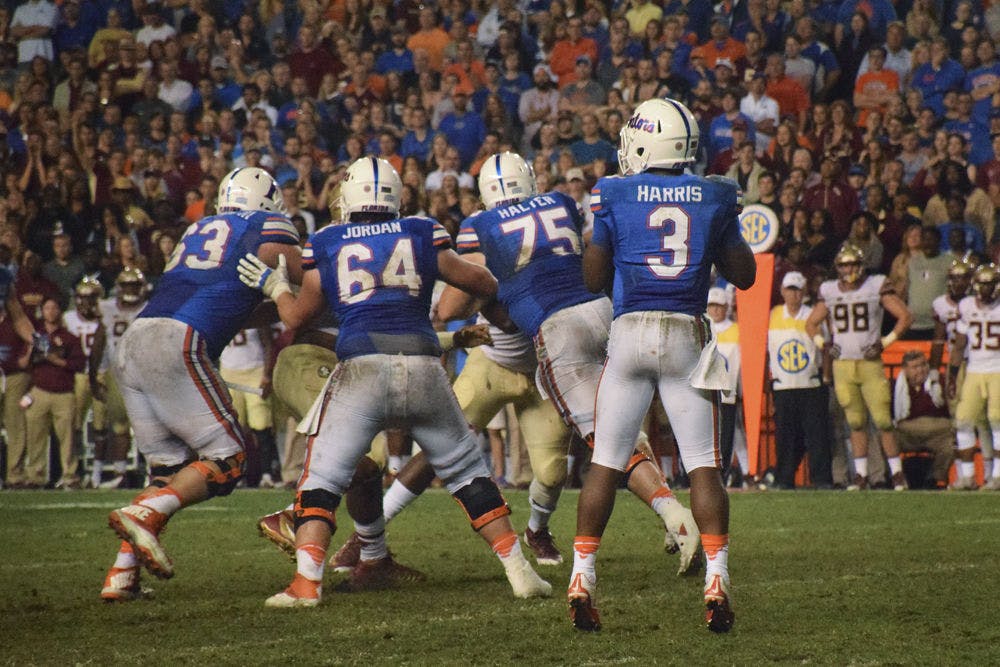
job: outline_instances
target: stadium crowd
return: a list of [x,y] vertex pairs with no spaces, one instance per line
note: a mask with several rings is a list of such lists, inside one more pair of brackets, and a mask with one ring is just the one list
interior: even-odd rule
[[[885,285],[913,319],[902,340],[937,341],[934,299],[946,294],[954,261],[973,267],[999,258],[997,215],[1000,204],[1000,3],[983,0],[732,0],[528,1],[251,0],[147,2],[143,0],[0,1],[0,264],[16,276],[12,289],[38,331],[67,338],[55,360],[19,344],[10,316],[1,321],[7,487],[77,486],[86,390],[104,394],[95,359],[85,368],[93,341],[62,329],[60,315],[88,297],[127,306],[125,285],[140,276],[154,286],[186,226],[213,212],[219,182],[233,167],[260,166],[274,175],[302,238],[336,218],[336,191],[348,165],[366,154],[389,160],[403,180],[400,214],[433,216],[455,237],[461,221],[481,207],[474,181],[487,158],[505,149],[520,153],[533,165],[538,191],[563,190],[591,217],[590,185],[617,170],[617,135],[637,103],[657,96],[683,100],[697,117],[702,141],[695,172],[732,177],[744,191],[744,203],[768,205],[780,221],[772,305],[815,301],[845,243],[868,272],[886,275]],[[801,452],[808,448],[814,485],[848,485],[859,471],[841,445],[864,427],[822,394],[831,411],[830,439],[778,449],[776,486],[791,487]],[[274,354],[286,340],[250,332],[252,351],[231,362],[233,385],[268,390]],[[264,483],[295,482],[294,459],[279,471],[271,405],[243,410],[262,448]],[[723,306],[713,329],[723,334],[735,318],[730,290],[710,294],[709,305]],[[45,433],[51,427],[58,437],[63,478],[48,479]],[[864,465],[872,478],[893,486],[893,455],[888,466],[876,450]],[[870,410],[882,437],[910,417],[900,409],[898,385],[895,412],[887,423]],[[953,451],[950,437],[933,475],[945,485]],[[902,448],[940,450],[929,438],[899,435]],[[787,425],[780,410],[803,405],[776,397],[779,438]],[[117,484],[124,470],[119,453],[113,476],[103,482]],[[677,463],[664,451],[660,461],[671,475]],[[747,470],[745,447],[736,446],[741,469]],[[931,350],[931,366],[941,366],[941,350]],[[892,332],[898,318],[886,317],[884,333]],[[950,416],[937,400],[933,417]],[[503,467],[502,452],[493,457],[497,475]],[[108,440],[128,434],[119,423]],[[99,467],[86,482],[103,483]]]

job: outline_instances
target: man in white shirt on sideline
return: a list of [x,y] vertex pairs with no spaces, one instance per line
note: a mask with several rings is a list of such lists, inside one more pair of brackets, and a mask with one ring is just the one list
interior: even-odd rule
[[748,94],[741,99],[740,106],[740,111],[754,121],[755,135],[755,147],[758,155],[762,154],[768,147],[771,140],[775,135],[776,128],[780,121],[780,113],[777,101],[766,95],[767,78],[762,69],[761,71],[754,73],[748,85]]

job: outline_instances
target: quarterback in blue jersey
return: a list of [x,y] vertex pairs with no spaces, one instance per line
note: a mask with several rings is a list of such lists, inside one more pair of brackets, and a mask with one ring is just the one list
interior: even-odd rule
[[704,595],[707,626],[716,633],[730,630],[734,618],[728,593],[728,499],[719,471],[717,391],[711,390],[710,374],[695,371],[719,363],[703,316],[713,263],[737,288],[746,289],[754,282],[755,264],[752,253],[740,235],[737,216],[741,209],[741,195],[734,181],[684,174],[684,167],[695,160],[700,132],[695,117],[685,106],[671,99],[654,99],[641,103],[621,132],[619,158],[622,177],[601,178],[593,190],[594,234],[583,260],[586,284],[594,292],[605,290],[613,275],[614,321],[611,328],[606,366],[597,395],[594,454],[579,502],[573,568],[568,594],[573,624],[581,630],[599,630],[600,620],[595,604],[596,552],[613,507],[615,491],[627,464],[640,424],[657,388],[676,437],[680,454],[691,481],[691,503],[707,560]]
[[[422,217],[397,218],[402,181],[387,160],[363,157],[349,167],[341,187],[341,210],[349,224],[328,227],[312,235],[304,250],[302,291],[293,296],[283,267],[271,271],[250,253],[240,265],[243,279],[275,300],[283,323],[295,329],[328,307],[341,323],[335,351],[340,361],[306,420],[309,434],[305,467],[298,484],[294,511],[297,572],[289,587],[265,601],[269,607],[312,607],[320,602],[326,552],[335,526],[335,512],[375,434],[389,427],[406,428],[422,446],[439,477],[466,512],[474,529],[490,544],[502,562],[516,597],[549,596],[552,587],[538,576],[524,557],[509,518],[510,510],[486,468],[439,359],[440,347],[430,322],[431,293],[438,278],[488,301],[496,296],[497,282],[487,269],[463,260],[451,248],[451,237],[437,221]],[[380,560],[386,556],[381,498],[367,524],[355,516],[356,529],[362,539],[362,568],[366,559]]]
[[108,574],[101,597],[109,601],[132,600],[140,595],[139,564],[161,579],[173,576],[173,564],[157,538],[170,516],[183,507],[232,492],[243,473],[245,440],[227,391],[215,366],[219,353],[262,301],[261,294],[240,282],[237,264],[248,251],[258,254],[269,266],[290,260],[295,269],[291,279],[301,281],[299,235],[286,215],[279,187],[269,173],[257,168],[235,169],[221,182],[217,204],[218,214],[189,225],[148,304],[121,338],[112,365],[138,445],[149,465],[151,484],[125,507],[110,513],[109,524],[124,541],[115,563]]
[[[581,229],[583,221],[575,200],[559,192],[535,194],[534,174],[521,156],[507,152],[486,159],[479,176],[480,195],[487,210],[473,215],[463,222],[457,241],[460,251],[476,261],[484,262],[499,280],[498,299],[507,309],[513,322],[535,341],[540,383],[562,417],[589,444],[593,442],[595,400],[606,354],[612,307],[606,296],[591,293],[583,283]],[[668,552],[680,551],[679,573],[686,573],[700,567],[698,532],[692,514],[676,500],[655,464],[644,452],[634,451],[626,469],[628,488],[660,515],[667,532],[665,543]],[[538,488],[538,497],[547,499],[543,509],[552,512],[559,496],[559,487]],[[452,318],[439,303],[439,318]],[[639,442],[637,430],[633,443]]]

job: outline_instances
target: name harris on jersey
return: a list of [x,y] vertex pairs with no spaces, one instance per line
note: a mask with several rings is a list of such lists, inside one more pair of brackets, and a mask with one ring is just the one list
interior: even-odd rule
[[636,198],[639,202],[700,203],[703,199],[702,187],[698,185],[671,186],[659,186],[644,184],[637,184]]

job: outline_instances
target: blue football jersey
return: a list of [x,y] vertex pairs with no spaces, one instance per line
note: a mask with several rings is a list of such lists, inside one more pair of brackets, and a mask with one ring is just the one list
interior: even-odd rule
[[452,246],[449,233],[432,218],[408,217],[388,222],[355,223],[326,227],[311,236],[303,251],[303,270],[318,270],[325,299],[339,322],[336,354],[342,359],[368,354],[394,354],[437,355],[441,353],[430,319],[431,297],[438,274],[438,252]]
[[242,283],[237,272],[238,261],[248,253],[256,253],[261,245],[268,243],[299,245],[297,230],[286,216],[264,211],[245,211],[228,213],[207,217],[189,226],[168,263],[148,303],[138,316],[142,318],[165,317],[184,322],[199,332],[206,344],[206,352],[213,361],[217,360],[222,351],[263,298],[261,292]]
[[614,317],[633,311],[658,310],[701,316],[705,309],[712,265],[720,249],[742,243],[738,219],[742,198],[737,183],[728,179],[699,177],[694,175],[665,175],[644,173],[625,177],[608,177],[600,179],[592,191],[591,208],[594,214],[594,229],[592,243],[612,252],[615,269],[613,287]]
[[498,300],[505,305],[513,322],[528,336],[534,337],[542,323],[552,314],[568,307],[599,298],[588,291],[583,283],[581,233],[583,218],[575,201],[564,193],[553,192],[534,196],[519,203],[478,213],[463,221],[457,240],[458,252],[463,253],[482,252],[486,259],[486,264],[499,282]]

